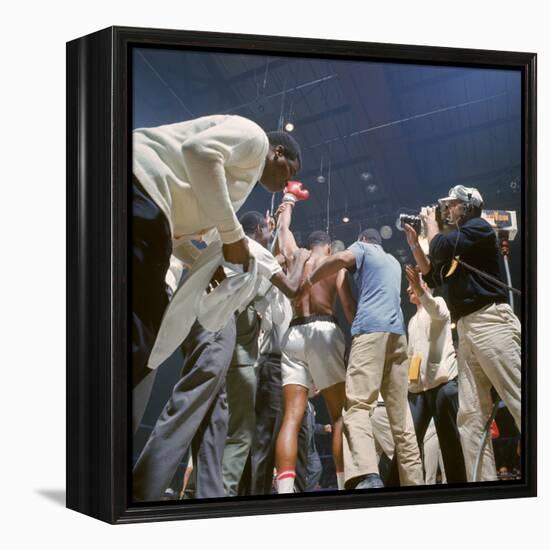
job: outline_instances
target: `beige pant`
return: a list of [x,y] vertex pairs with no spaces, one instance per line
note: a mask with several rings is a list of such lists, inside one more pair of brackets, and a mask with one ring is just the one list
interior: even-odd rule
[[383,452],[391,461],[393,457],[395,446],[392,435],[389,421],[384,404],[384,406],[377,405],[371,416],[371,423],[377,456],[378,463]]
[[[371,422],[377,455],[378,463],[380,459],[382,452],[391,460],[393,458],[395,447],[390,425],[385,406],[378,405],[371,416]],[[410,407],[408,407],[406,412],[407,430],[413,434],[415,434],[415,430]]]
[[442,483],[446,483],[446,479],[442,455],[436,430],[433,418],[432,418],[425,435],[423,443],[423,458],[425,474],[425,481],[426,485],[436,485],[437,473],[439,467],[441,474],[441,479]]
[[[424,481],[426,485],[436,485],[438,467],[442,474],[442,483],[446,483],[443,460],[435,427],[433,417],[424,436],[423,447]],[[374,437],[378,463],[383,452],[391,461],[393,457],[395,446],[388,417],[386,411],[385,406],[378,405],[371,416],[371,423]],[[415,434],[415,430],[411,412],[409,407],[407,411],[407,428],[411,433]]]
[[[492,304],[460,319],[457,325],[459,339],[458,360],[459,409],[457,417],[457,423],[461,438],[468,481],[474,480],[474,468],[482,437],[493,407],[490,391],[492,385],[508,408],[518,427],[521,431],[521,325],[508,304]],[[497,480],[494,455],[490,435],[479,465],[478,481]]]
[[423,484],[422,466],[415,433],[407,429],[407,415],[409,408],[407,397],[408,387],[408,365],[406,337],[388,333],[381,332],[354,336],[346,376],[346,402],[343,415],[344,429],[344,465],[346,485],[353,486],[352,479],[372,473],[379,473],[371,417],[377,406],[378,394],[381,393],[384,399],[396,450],[401,485],[418,485]]

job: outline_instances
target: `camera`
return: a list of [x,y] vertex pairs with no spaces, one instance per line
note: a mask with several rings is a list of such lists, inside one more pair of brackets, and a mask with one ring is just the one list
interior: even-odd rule
[[422,221],[420,216],[405,214],[401,214],[399,217],[400,224],[402,229],[404,229],[404,225],[407,224],[413,227],[418,236],[421,234]]
[[[413,227],[418,236],[423,236],[425,232],[424,229],[422,219],[420,215],[400,214],[399,219],[402,229],[404,229],[404,224],[407,224]],[[442,210],[439,204],[435,205],[429,206],[422,208],[420,213],[424,212],[428,208],[433,208],[435,211],[435,218],[441,230],[445,224],[442,215]]]

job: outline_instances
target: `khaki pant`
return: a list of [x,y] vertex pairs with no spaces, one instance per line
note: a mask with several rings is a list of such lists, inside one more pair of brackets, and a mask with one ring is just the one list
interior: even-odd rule
[[437,473],[439,467],[441,474],[441,482],[446,484],[446,479],[442,454],[435,426],[434,419],[432,418],[423,441],[423,459],[425,474],[425,481],[426,485],[436,485]]
[[381,393],[384,399],[396,450],[401,485],[423,485],[423,471],[415,433],[407,428],[407,417],[409,413],[409,406],[407,397],[408,387],[408,365],[406,336],[380,332],[355,336],[353,339],[346,378],[346,403],[343,416],[344,426],[344,465],[346,485],[352,487],[355,478],[372,473],[379,473],[371,417],[377,406],[378,394]]
[[[377,455],[378,463],[383,453],[392,461],[395,449],[395,445],[392,434],[390,424],[385,405],[378,404],[371,416],[371,422]],[[415,429],[410,407],[408,407],[406,412],[407,416],[407,430],[415,435]]]
[[[459,407],[457,421],[462,443],[468,481],[474,480],[474,466],[486,424],[494,407],[490,391],[492,385],[508,408],[518,427],[521,431],[521,325],[508,304],[492,304],[460,319],[457,325],[459,339],[458,360]],[[497,480],[494,456],[490,436],[480,463],[478,481]]]

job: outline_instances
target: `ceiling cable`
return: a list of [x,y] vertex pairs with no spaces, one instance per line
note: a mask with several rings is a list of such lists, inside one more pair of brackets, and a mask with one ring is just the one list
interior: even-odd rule
[[[317,79],[303,83],[292,88],[287,89],[265,96],[261,96],[262,100],[266,100],[274,98],[286,93],[299,90],[322,83],[337,77],[337,74],[333,74]],[[231,113],[238,110],[248,107],[258,100],[258,96],[252,100],[229,109],[224,109],[224,113]]]
[[327,185],[328,183],[327,205],[327,218],[326,233],[329,234],[330,226],[330,209],[331,187],[331,159],[330,150],[329,148],[328,170]]
[[442,108],[397,120],[353,132],[349,134],[314,144],[307,148],[310,149],[333,143],[333,142],[365,134],[377,130],[389,127],[410,121],[415,120],[456,109],[475,104],[487,101],[506,95],[508,92],[504,92],[487,97],[458,104]]
[[140,50],[136,50],[138,54],[155,75],[173,96],[180,105],[191,117],[191,118],[195,118],[194,113],[187,107],[183,101],[173,89],[163,78],[150,62],[144,55]]

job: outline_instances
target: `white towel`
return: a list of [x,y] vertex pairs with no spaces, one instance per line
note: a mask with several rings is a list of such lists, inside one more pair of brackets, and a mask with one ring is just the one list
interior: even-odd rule
[[262,319],[261,329],[266,332],[271,330],[273,325],[282,325],[286,322],[290,322],[293,313],[289,299],[277,288],[271,285],[262,296],[262,287],[260,287],[260,292],[261,296],[255,301],[255,307],[257,311]]
[[[222,243],[218,241],[213,242],[203,249],[190,270],[184,282],[175,293],[164,314],[159,332],[148,362],[149,369],[155,369],[167,359],[182,343],[189,333],[194,322],[198,320],[205,329],[214,332],[223,328],[235,312],[244,309],[258,293],[261,285],[277,271],[272,255],[264,248],[249,238],[250,259],[248,272],[242,273],[242,267],[225,262],[222,252]],[[232,274],[210,293],[206,293],[206,288],[219,265],[227,266]]]

